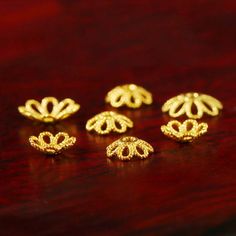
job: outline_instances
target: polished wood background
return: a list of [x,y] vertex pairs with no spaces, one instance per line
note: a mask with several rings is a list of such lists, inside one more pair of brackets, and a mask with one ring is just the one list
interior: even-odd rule
[[[46,236],[69,235],[189,235],[236,235],[236,97],[236,4],[235,0],[210,0],[134,1],[16,0],[0,2],[0,55],[1,107],[0,138],[1,146],[0,169],[0,236],[34,235]],[[153,105],[136,110],[122,109],[118,111],[129,116],[135,123],[135,127],[126,134],[141,137],[151,143],[157,151],[150,159],[125,163],[108,160],[105,155],[105,147],[120,136],[116,135],[101,137],[86,132],[84,127],[87,119],[99,112],[112,108],[104,104],[104,98],[107,91],[117,85],[131,82],[138,83],[152,92],[155,100]],[[162,114],[160,108],[165,100],[180,93],[189,91],[203,92],[214,96],[223,102],[224,109],[220,116],[213,118],[203,118],[209,125],[209,133],[195,143],[188,145],[180,145],[166,138],[160,131],[160,126],[171,118]],[[27,120],[18,113],[17,106],[23,105],[28,98],[40,99],[46,96],[55,96],[60,99],[71,97],[81,104],[81,110],[74,116],[54,126],[47,126]],[[65,131],[78,138],[76,146],[54,159],[46,157],[29,146],[27,138],[31,135],[38,135],[42,130]]]

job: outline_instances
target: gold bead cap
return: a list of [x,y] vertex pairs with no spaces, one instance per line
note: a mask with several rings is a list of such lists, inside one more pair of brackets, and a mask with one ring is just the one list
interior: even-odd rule
[[[62,120],[68,117],[76,112],[80,109],[80,105],[76,103],[75,102],[75,101],[69,98],[67,98],[59,102],[55,97],[44,97],[41,102],[37,101],[38,100],[31,99],[26,101],[25,106],[20,106],[18,107],[18,111],[24,116],[30,119],[35,120],[46,123],[51,123],[57,121]],[[49,106],[51,106],[51,110],[49,110]]]
[[212,116],[216,116],[219,114],[219,110],[223,109],[223,106],[221,102],[215,98],[209,95],[193,92],[188,92],[190,93],[181,94],[170,99],[166,101],[162,107],[162,112],[168,112],[170,116],[175,118],[184,115],[185,113],[187,117],[193,119],[199,119],[203,117],[203,113]]
[[106,111],[96,115],[87,121],[86,126],[86,130],[89,131],[94,131],[100,135],[104,135],[108,134],[112,132],[117,133],[122,133],[126,132],[128,128],[132,128],[133,126],[133,122],[127,117],[118,113],[110,111]]
[[121,85],[114,88],[110,91],[107,94],[105,100],[108,103],[113,107],[118,108],[124,106],[126,106],[130,108],[139,108],[143,104],[149,105],[153,103],[152,94],[142,87],[134,84],[124,84],[126,85]]
[[115,141],[107,147],[106,152],[107,156],[111,158],[112,157],[116,157],[121,160],[124,161],[128,161],[136,157],[136,158],[140,159],[144,159],[148,157],[150,153],[154,152],[154,150],[152,146],[147,142],[143,140],[136,137],[131,136],[127,136],[119,139]]
[[161,131],[167,136],[177,141],[182,142],[191,142],[206,133],[208,129],[208,127],[207,123],[202,123],[204,122],[197,124],[199,123],[195,120],[190,119],[186,120],[182,123],[176,120],[169,121],[167,125],[165,125],[161,126]]
[[69,137],[69,135],[68,134],[64,132],[60,132],[58,133],[54,136],[49,132],[45,131],[47,132],[44,132],[40,133],[38,137],[34,136],[31,136],[29,139],[30,145],[36,149],[46,154],[53,155],[58,154],[74,145],[76,141],[76,138],[74,137]]

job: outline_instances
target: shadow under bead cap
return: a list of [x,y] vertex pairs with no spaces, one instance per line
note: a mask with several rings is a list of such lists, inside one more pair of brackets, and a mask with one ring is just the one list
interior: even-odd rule
[[123,85],[117,86],[108,92],[106,96],[105,101],[111,105],[112,107],[116,107],[116,108],[124,106],[126,106],[130,108],[139,108],[143,104],[149,105],[153,103],[152,95],[151,93],[142,87],[134,84],[127,84]]
[[104,135],[108,134],[112,132],[118,133],[122,133],[126,132],[128,128],[132,128],[133,124],[132,120],[125,116],[115,112],[111,111],[105,111],[96,115],[87,121],[86,126],[86,130],[89,131],[94,131],[100,135]]
[[[30,119],[46,123],[52,123],[57,121],[62,120],[70,116],[75,113],[80,109],[80,105],[78,104],[73,100],[69,98],[67,98],[59,102],[55,97],[44,97],[41,102],[37,101],[38,100],[31,99],[26,101],[25,106],[20,106],[18,107],[18,111],[24,116]],[[51,110],[50,111],[49,106],[52,106]]]
[[[215,98],[209,95],[195,92],[188,92],[190,93],[180,94],[178,95],[169,99],[163,104],[162,108],[162,112],[168,112],[170,116],[175,118],[184,115],[185,113],[187,117],[193,119],[198,119],[202,118],[204,113],[209,115],[212,116],[216,116],[219,114],[219,110],[223,109],[223,106],[221,102]],[[194,111],[195,108],[195,113]]]

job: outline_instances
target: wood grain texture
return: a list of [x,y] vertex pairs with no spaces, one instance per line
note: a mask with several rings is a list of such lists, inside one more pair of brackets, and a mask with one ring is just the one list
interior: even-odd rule
[[[205,235],[236,235],[236,145],[236,100],[235,96],[236,62],[236,4],[234,0],[162,1],[104,1],[30,0],[20,1],[14,0],[0,2],[0,55],[1,105],[0,140],[1,146],[0,169],[0,234],[4,236],[21,235],[59,236],[64,235]],[[123,109],[118,110],[132,119],[136,126],[126,134],[137,136],[151,143],[157,150],[151,159],[126,163],[109,161],[105,156],[105,147],[120,136],[116,135],[102,137],[85,132],[86,120],[99,112],[111,108],[103,102],[107,91],[117,85],[131,82],[137,83],[152,92],[155,100],[153,105],[136,110]],[[160,131],[160,126],[170,120],[168,116],[161,113],[161,103],[180,92],[197,91],[213,95],[224,103],[224,109],[220,116],[213,118],[203,118],[209,125],[209,133],[192,145],[180,145],[165,137]],[[69,97],[81,104],[81,109],[76,115],[54,126],[47,126],[28,121],[17,112],[17,105],[23,105],[28,98],[40,99],[46,96],[55,96],[59,99]],[[47,158],[30,147],[27,140],[30,135],[35,135],[44,130],[55,131],[65,131],[79,139],[75,146],[56,159]]]

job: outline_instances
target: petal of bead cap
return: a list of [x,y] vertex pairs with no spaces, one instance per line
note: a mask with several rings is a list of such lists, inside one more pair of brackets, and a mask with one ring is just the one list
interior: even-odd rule
[[182,142],[191,142],[196,139],[198,138],[207,132],[208,127],[207,123],[199,123],[195,120],[190,119],[186,120],[182,123],[176,120],[169,121],[167,125],[165,125],[161,126],[161,131],[167,136],[177,141]]
[[153,102],[152,98],[152,94],[142,87],[134,84],[127,84],[125,85],[117,86],[107,93],[105,100],[108,103],[113,107],[119,108],[118,107],[126,106],[130,108],[139,108],[143,104],[149,105]]
[[[20,106],[18,107],[18,111],[24,116],[30,119],[35,120],[46,123],[51,123],[60,120],[62,120],[68,117],[76,112],[80,109],[80,105],[76,103],[75,102],[75,101],[69,98],[67,98],[59,102],[55,97],[44,97],[41,102],[37,101],[38,100],[31,99],[26,101],[25,106]],[[50,106],[53,108],[49,109],[49,107]]]
[[202,118],[203,114],[206,114],[212,116],[216,116],[219,114],[219,110],[223,109],[223,106],[221,102],[215,98],[209,95],[193,92],[189,93],[181,94],[166,101],[162,107],[162,112],[168,112],[171,117],[177,117],[181,116],[185,114],[188,118],[197,119],[198,119]]
[[132,136],[126,136],[128,137],[123,137],[117,140],[108,146],[106,150],[106,153],[108,157],[116,157],[121,160],[124,161],[128,161],[134,158],[144,159],[148,157],[150,153],[154,152],[153,148],[150,144],[143,140]]

